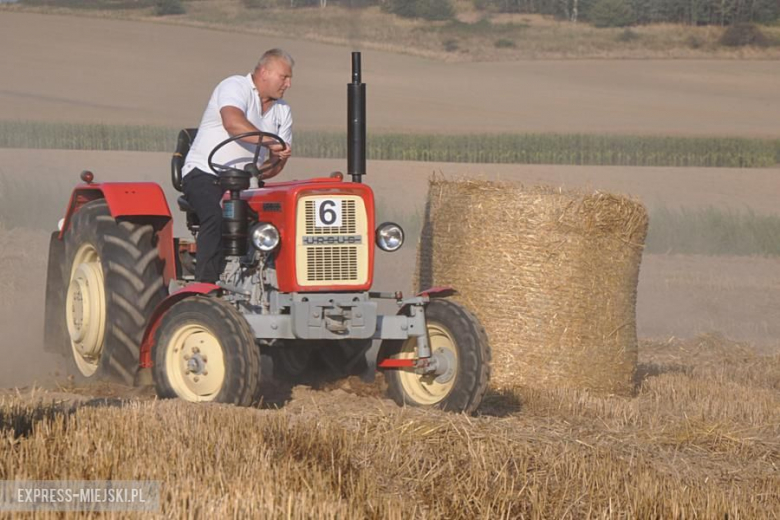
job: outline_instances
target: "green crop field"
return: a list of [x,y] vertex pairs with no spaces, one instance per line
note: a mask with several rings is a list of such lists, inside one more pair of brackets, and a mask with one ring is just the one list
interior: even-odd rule
[[[774,166],[780,162],[780,140],[718,137],[679,137],[567,134],[481,134],[471,135],[372,133],[368,135],[367,153],[368,159],[475,163],[598,165],[753,168]],[[164,127],[119,125],[53,123],[28,121],[0,121],[0,148],[17,148],[144,151],[172,152],[178,130]],[[301,130],[295,133],[295,153],[297,157],[320,158],[346,158],[346,144],[345,133]]]

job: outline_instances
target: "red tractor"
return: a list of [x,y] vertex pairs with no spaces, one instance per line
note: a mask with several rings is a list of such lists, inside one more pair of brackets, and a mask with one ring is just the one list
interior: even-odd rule
[[[353,53],[352,83],[348,85],[348,182],[339,172],[323,178],[263,184],[250,189],[250,178],[260,173],[256,167],[243,171],[208,160],[226,194],[223,203],[223,242],[227,262],[220,281],[215,284],[192,283],[194,241],[174,238],[172,217],[161,187],[154,183],[97,183],[89,171],[72,193],[65,217],[50,241],[46,302],[46,346],[72,359],[76,378],[109,379],[135,385],[153,383],[159,397],[249,405],[261,399],[262,380],[270,373],[260,365],[272,362],[274,373],[296,376],[308,367],[313,350],[327,364],[346,367],[365,357],[374,340],[382,340],[375,366],[385,373],[390,395],[397,403],[473,413],[487,392],[490,352],[485,330],[469,311],[445,297],[455,292],[449,288],[434,288],[405,299],[401,293],[371,292],[375,248],[396,252],[404,242],[404,231],[394,223],[375,224],[374,192],[360,180],[365,171],[365,86],[360,80],[360,53]],[[173,185],[181,192],[181,169],[195,130],[181,131],[172,163]],[[194,237],[198,231],[198,219],[183,196],[177,202]],[[399,308],[397,314],[380,315],[377,299],[395,299]],[[266,135],[283,143],[278,136],[259,132],[233,137],[214,148],[249,135]]]

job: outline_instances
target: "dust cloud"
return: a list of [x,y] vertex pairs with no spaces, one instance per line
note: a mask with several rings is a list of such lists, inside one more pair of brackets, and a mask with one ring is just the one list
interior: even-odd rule
[[4,361],[0,367],[0,387],[10,387],[34,385],[49,388],[65,377],[65,358],[44,351],[43,339],[46,263],[49,233],[44,229],[5,228],[0,223],[0,271],[2,275],[2,300],[0,304],[0,353]]

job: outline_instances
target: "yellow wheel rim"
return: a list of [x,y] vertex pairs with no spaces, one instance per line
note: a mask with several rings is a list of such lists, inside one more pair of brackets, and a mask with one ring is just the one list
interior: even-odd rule
[[225,368],[223,348],[214,334],[202,325],[196,324],[186,324],[178,329],[166,346],[165,355],[166,372],[172,388],[180,398],[193,402],[213,401],[219,393],[225,380]]
[[[455,384],[457,377],[458,354],[455,341],[449,331],[444,327],[435,323],[428,323],[427,327],[431,345],[431,350],[434,356],[442,356],[453,361],[452,376],[438,377],[434,374],[419,375],[410,369],[399,369],[398,377],[405,394],[412,400],[418,404],[425,406],[438,404],[448,396]],[[401,353],[396,357],[399,359],[414,359],[416,355],[416,338],[411,338],[403,344]]]
[[101,261],[97,251],[92,244],[84,244],[78,250],[73,261],[66,300],[66,322],[75,362],[80,372],[86,377],[92,376],[97,370],[103,349],[106,324],[106,307],[103,271]]

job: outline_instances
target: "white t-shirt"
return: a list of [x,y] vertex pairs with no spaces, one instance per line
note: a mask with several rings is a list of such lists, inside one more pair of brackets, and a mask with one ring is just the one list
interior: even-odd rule
[[[214,90],[202,118],[196,137],[186,158],[182,173],[184,177],[195,167],[207,173],[214,174],[208,164],[208,157],[216,146],[230,136],[223,126],[220,110],[226,106],[233,106],[244,112],[249,122],[256,126],[259,130],[279,135],[289,145],[292,141],[292,116],[290,107],[284,100],[277,100],[263,115],[261,101],[250,74],[243,76],[232,76],[222,81]],[[212,160],[214,163],[241,169],[252,160],[256,145],[237,141],[225,146],[217,152]],[[261,166],[267,156],[268,149],[262,146],[257,165]]]

